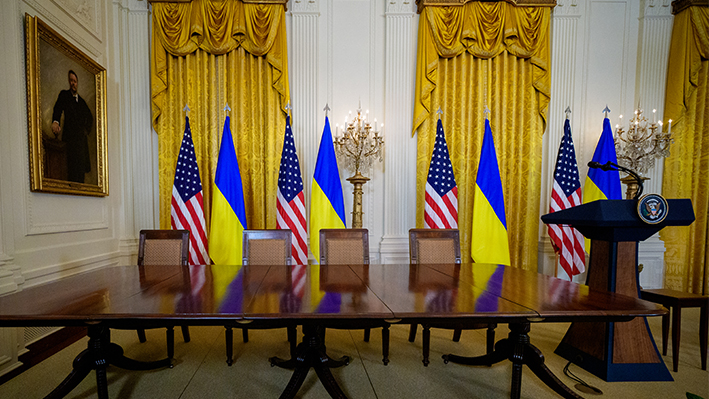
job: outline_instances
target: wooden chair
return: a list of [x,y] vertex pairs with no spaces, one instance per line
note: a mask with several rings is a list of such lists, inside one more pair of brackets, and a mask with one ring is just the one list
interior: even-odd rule
[[[369,265],[369,241],[367,229],[321,229],[319,241],[320,255],[320,265],[324,266],[331,265]],[[389,323],[376,323],[363,328],[360,321],[356,325],[347,325],[341,328],[350,329],[364,329],[364,341],[369,343],[371,327],[382,327],[382,340],[383,364],[386,365],[389,363],[388,355],[389,351]]]
[[[291,230],[247,230],[243,231],[242,263],[244,270],[244,285],[249,286],[248,271],[248,265],[291,265],[292,253],[291,239],[292,235]],[[291,357],[295,357],[297,325],[269,325],[261,327],[248,326],[237,324],[225,326],[226,330],[226,343],[227,363],[230,367],[233,363],[233,327],[242,328],[243,343],[249,342],[248,328],[277,328],[286,327],[290,344]]]
[[[461,259],[459,233],[458,229],[409,229],[409,239],[410,261],[413,264],[461,264]],[[453,341],[458,342],[463,329],[478,329],[487,328],[487,353],[491,353],[494,349],[495,329],[497,325],[493,323],[483,323],[463,325],[456,324],[435,324],[423,325],[423,363],[426,367],[429,363],[430,341],[430,327],[454,329]],[[414,342],[418,325],[412,323],[409,335],[409,341]]]
[[[641,291],[641,299],[661,304],[671,311],[672,319],[672,345],[673,371],[677,373],[678,369],[681,322],[681,314],[682,308],[693,307],[700,307],[700,323],[699,334],[701,367],[702,371],[707,369],[707,338],[709,331],[709,296],[690,293],[668,289],[647,289]],[[670,313],[662,316],[662,354],[667,355]]]
[[[139,236],[138,263],[139,267],[180,266],[187,266],[189,257],[189,230],[141,230]],[[168,357],[171,363],[174,356],[174,326],[167,326],[167,343]],[[190,342],[189,330],[187,325],[181,326],[184,342]],[[145,329],[138,329],[137,334],[141,343],[146,342]]]

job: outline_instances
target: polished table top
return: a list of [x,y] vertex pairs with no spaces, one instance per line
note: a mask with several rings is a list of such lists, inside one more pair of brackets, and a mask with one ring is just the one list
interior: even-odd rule
[[190,324],[221,324],[225,320],[293,319],[302,322],[312,319],[401,319],[405,321],[429,321],[440,318],[503,322],[527,321],[531,322],[585,320],[625,320],[638,316],[662,315],[666,312],[661,306],[634,298],[602,291],[540,274],[493,264],[452,264],[430,265],[389,264],[385,265],[312,266],[116,266],[83,273],[0,297],[0,326],[69,325],[100,321],[109,324],[117,324],[125,320],[135,323],[174,319]]
[[145,370],[170,366],[172,359],[150,362],[140,362],[124,357],[122,348],[110,341],[110,328],[171,327],[175,325],[223,324],[234,322],[248,322],[263,325],[302,325],[303,340],[289,360],[271,360],[275,364],[294,369],[291,379],[281,395],[283,399],[294,399],[312,367],[332,398],[347,398],[328,369],[348,364],[348,359],[333,360],[327,355],[321,329],[338,325],[344,327],[376,325],[382,327],[383,341],[388,348],[388,323],[423,323],[424,335],[435,321],[453,322],[460,326],[469,323],[509,323],[510,336],[497,342],[492,353],[472,358],[444,354],[444,361],[472,365],[490,365],[507,359],[513,362],[510,397],[520,398],[522,365],[526,365],[547,385],[564,398],[575,399],[581,398],[557,379],[544,364],[544,356],[531,343],[528,335],[531,323],[547,321],[625,321],[640,316],[660,315],[667,312],[660,305],[627,296],[600,291],[558,279],[505,266],[486,264],[456,264],[422,265],[397,264],[393,265],[263,266],[126,266],[105,268],[76,275],[0,297],[0,326],[59,325],[88,325],[88,347],[74,359],[72,372],[48,397],[64,397],[91,371],[95,369],[98,398],[108,398],[106,367],[111,365],[134,370]]

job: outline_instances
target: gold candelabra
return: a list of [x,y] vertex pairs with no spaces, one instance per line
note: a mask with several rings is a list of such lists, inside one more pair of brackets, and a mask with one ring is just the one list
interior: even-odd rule
[[[671,130],[672,119],[668,120],[668,130],[663,134],[662,121],[656,121],[656,110],[653,108],[653,119],[651,123],[643,114],[643,110],[639,106],[632,117],[627,131],[621,126],[622,120],[622,115],[619,116],[619,123],[615,129],[614,140],[619,164],[636,172],[642,176],[655,166],[655,160],[661,158],[669,156],[669,150],[673,140]],[[626,193],[626,198],[633,198],[638,189],[635,179],[629,175],[620,180],[628,186]],[[649,180],[645,176],[642,180]]]
[[354,170],[354,175],[347,179],[354,187],[353,193],[354,197],[352,217],[352,228],[362,228],[362,197],[363,193],[362,187],[369,179],[361,174],[361,170],[370,167],[374,159],[383,160],[383,151],[384,143],[383,138],[376,129],[376,118],[372,124],[368,120],[368,112],[363,116],[360,105],[356,115],[346,119],[342,129],[342,136],[339,132],[340,128],[338,123],[334,141],[336,153],[339,161],[346,169]]

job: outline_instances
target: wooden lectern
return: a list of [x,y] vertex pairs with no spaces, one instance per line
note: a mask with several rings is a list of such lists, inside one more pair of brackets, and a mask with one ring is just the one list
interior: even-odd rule
[[[600,200],[541,216],[544,224],[564,224],[573,226],[587,238],[591,240],[591,251],[586,283],[589,287],[639,298],[640,294],[637,265],[638,255],[638,242],[647,239],[666,226],[687,226],[695,220],[691,201],[687,199],[668,200],[667,217],[659,224],[647,224],[638,217],[636,200]],[[608,322],[573,322],[555,353],[576,364],[606,381],[669,381],[673,380],[658,351],[646,321],[645,317],[622,323]]]

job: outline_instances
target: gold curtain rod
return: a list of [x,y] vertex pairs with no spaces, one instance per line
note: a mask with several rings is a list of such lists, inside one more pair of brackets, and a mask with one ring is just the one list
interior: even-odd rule
[[557,4],[556,0],[416,0],[417,8],[417,12],[421,13],[423,7],[430,6],[457,6],[465,4],[472,1],[483,1],[490,2],[505,1],[515,6],[522,7],[553,7]]
[[[281,4],[285,5],[289,0],[242,0],[243,3],[267,4]],[[191,3],[193,0],[148,0],[149,3]]]

